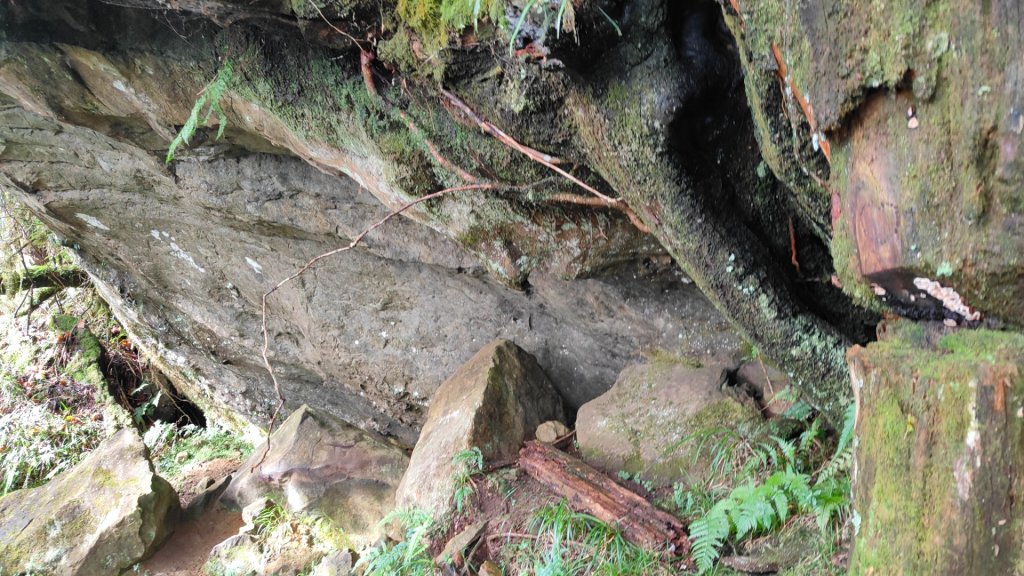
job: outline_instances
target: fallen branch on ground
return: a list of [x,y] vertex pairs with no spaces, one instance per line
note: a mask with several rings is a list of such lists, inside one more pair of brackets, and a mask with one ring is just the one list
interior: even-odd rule
[[614,482],[611,478],[577,459],[551,446],[538,442],[528,442],[520,452],[519,459],[520,467],[528,474],[558,495],[564,497],[576,510],[582,510],[619,529],[627,540],[649,550],[667,550],[676,556],[689,557],[690,543],[682,522],[670,514],[656,508],[645,499]]

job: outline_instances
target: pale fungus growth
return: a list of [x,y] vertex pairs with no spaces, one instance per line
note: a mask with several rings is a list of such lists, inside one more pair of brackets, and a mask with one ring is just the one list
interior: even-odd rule
[[919,289],[941,302],[945,308],[962,316],[969,321],[975,321],[980,320],[981,316],[979,312],[973,310],[963,302],[962,297],[950,287],[944,287],[938,282],[925,278],[914,278],[914,285]]

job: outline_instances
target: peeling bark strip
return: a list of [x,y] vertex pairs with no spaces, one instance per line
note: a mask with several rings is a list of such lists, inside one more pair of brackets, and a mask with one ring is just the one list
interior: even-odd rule
[[668,552],[678,556],[689,557],[690,543],[682,522],[670,514],[656,508],[643,498],[617,484],[607,476],[586,464],[549,445],[538,442],[528,442],[520,452],[519,465],[523,470],[557,494],[566,498],[574,508],[584,510],[598,519],[619,529],[627,540],[646,549],[663,550],[668,546]]

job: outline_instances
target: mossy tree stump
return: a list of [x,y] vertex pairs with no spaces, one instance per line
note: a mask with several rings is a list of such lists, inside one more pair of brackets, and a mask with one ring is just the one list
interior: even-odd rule
[[848,356],[858,404],[854,505],[861,519],[851,559],[850,574],[1024,574],[1024,516],[1019,496],[1024,490],[1024,378],[1019,367],[1024,363],[1024,336],[983,330],[948,332],[944,327],[903,322],[880,329],[880,341],[865,348],[854,347]]

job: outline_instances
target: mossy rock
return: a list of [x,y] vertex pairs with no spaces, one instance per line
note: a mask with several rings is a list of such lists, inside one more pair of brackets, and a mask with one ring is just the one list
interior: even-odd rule
[[75,467],[58,476],[42,487],[16,491],[0,498],[0,571],[7,573],[46,573],[76,575],[118,575],[149,555],[169,536],[179,512],[178,498],[170,484],[154,473],[146,448],[134,429],[124,429],[105,441]]
[[724,390],[726,371],[731,367],[718,364],[696,367],[686,362],[667,362],[661,361],[627,367],[607,393],[581,407],[577,416],[576,431],[580,451],[587,462],[612,474],[623,472],[651,482],[657,486],[669,486],[674,483],[695,481],[703,476],[708,463],[697,454],[697,442],[688,442],[696,432],[722,428],[731,428],[760,419],[752,403],[744,403]]

